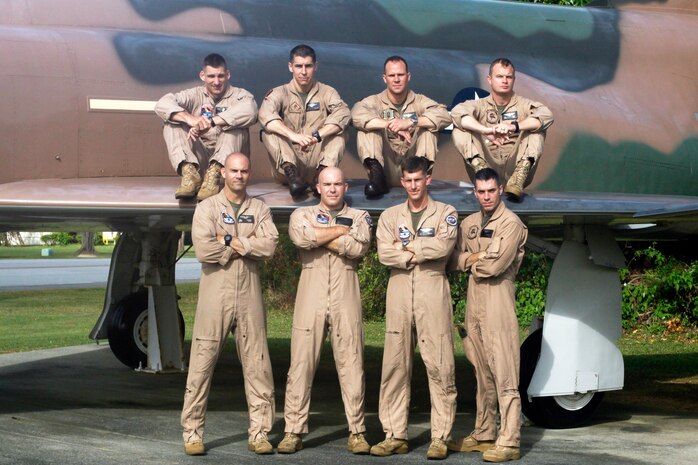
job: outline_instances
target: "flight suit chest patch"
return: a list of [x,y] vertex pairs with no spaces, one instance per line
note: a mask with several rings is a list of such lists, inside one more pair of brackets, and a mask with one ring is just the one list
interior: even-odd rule
[[320,102],[318,101],[314,101],[316,102],[308,102],[306,106],[306,111],[319,111],[320,109]]
[[382,111],[382,119],[387,120],[394,119],[396,115],[395,116],[396,112],[392,109],[385,109],[383,110]]
[[407,239],[411,237],[411,233],[407,226],[403,224],[402,224],[398,226],[398,237],[401,239]]
[[424,228],[419,228],[417,232],[417,236],[422,237],[435,237],[435,228],[431,227],[422,227]]
[[302,108],[300,104],[296,101],[294,101],[296,100],[292,101],[289,107],[289,113],[300,113],[302,112]]
[[352,218],[346,217],[336,217],[335,222],[338,225],[346,226],[350,227],[354,224]]
[[470,239],[474,239],[477,237],[479,229],[478,226],[474,225],[472,225],[469,229],[467,234],[467,238]]
[[502,120],[505,121],[518,120],[518,112],[516,111],[512,111],[508,112],[502,113]]
[[498,122],[498,115],[496,111],[494,110],[487,110],[486,116],[486,120],[488,124],[493,124]]
[[480,237],[488,238],[492,238],[494,233],[494,230],[490,229],[483,229],[480,234]]
[[254,215],[239,215],[238,218],[238,223],[243,224],[253,224],[255,221]]
[[222,219],[225,224],[234,224],[236,223],[233,217],[230,216],[227,212],[223,211],[222,214]]
[[316,221],[321,224],[328,224],[330,219],[329,215],[325,213],[318,213],[316,217]]

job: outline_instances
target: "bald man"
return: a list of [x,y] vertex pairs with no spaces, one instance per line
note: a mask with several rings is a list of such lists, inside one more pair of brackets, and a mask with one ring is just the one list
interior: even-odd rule
[[259,262],[271,258],[278,242],[278,235],[269,207],[260,200],[247,196],[246,187],[250,178],[250,159],[242,153],[233,153],[226,157],[221,173],[224,180],[224,190],[198,204],[195,211],[192,226],[192,236],[197,258],[202,264],[202,270],[192,340],[188,374],[181,418],[185,453],[189,455],[202,455],[206,452],[203,441],[206,408],[214,369],[229,332],[233,332],[238,356],[242,366],[250,424],[248,431],[248,450],[260,454],[271,454],[273,448],[267,437],[275,414],[274,387],[266,333],[266,320],[258,270]]
[[343,200],[348,187],[341,169],[327,166],[320,174],[316,188],[320,194],[319,205],[296,209],[289,220],[289,236],[299,250],[302,268],[295,305],[291,343],[291,360],[287,381],[284,412],[285,434],[278,446],[278,453],[295,453],[303,448],[301,434],[307,433],[311,386],[320,357],[323,342],[329,332],[338,374],[349,432],[347,449],[354,454],[367,454],[371,448],[364,437],[364,396],[365,384],[363,366],[364,339],[362,321],[362,312],[357,267],[360,258],[368,251],[371,238],[371,217],[364,211],[351,208]]

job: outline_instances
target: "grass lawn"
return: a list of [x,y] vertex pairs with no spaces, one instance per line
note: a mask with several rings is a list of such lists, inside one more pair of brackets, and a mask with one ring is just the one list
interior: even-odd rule
[[[58,290],[0,292],[0,353],[32,350],[90,343],[88,335],[102,309],[104,294],[103,289],[60,289]],[[608,393],[607,399],[616,403],[653,406],[659,402],[668,408],[683,411],[698,411],[698,339],[675,335],[662,337],[643,334],[630,334],[622,337],[619,346],[624,356],[626,372],[624,391]],[[290,355],[289,341],[292,325],[292,314],[286,311],[273,310],[268,313],[268,327],[270,350],[274,355],[274,365],[287,369]],[[367,370],[380,372],[384,331],[384,322],[366,322],[365,327],[366,350],[365,354]],[[180,305],[186,324],[186,341],[191,339],[198,285],[197,283],[179,285]],[[468,366],[460,342],[456,335],[456,362],[459,367]],[[325,349],[321,364],[332,364],[331,351]],[[229,343],[225,350],[234,350],[233,344]],[[421,370],[416,364],[415,375]]]
[[[81,244],[70,244],[63,246],[41,246],[37,245],[19,246],[0,246],[0,259],[35,259],[58,258],[62,259],[69,258],[77,258],[77,253],[80,248]],[[115,245],[110,245],[99,245],[95,247],[97,258],[110,258]],[[40,252],[46,248],[50,248],[54,254],[49,257],[43,257]]]

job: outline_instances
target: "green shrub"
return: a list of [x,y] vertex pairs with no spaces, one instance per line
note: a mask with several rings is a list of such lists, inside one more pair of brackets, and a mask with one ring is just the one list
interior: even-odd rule
[[389,268],[380,263],[374,241],[368,253],[361,262],[358,268],[358,275],[361,292],[361,297],[364,319],[370,321],[383,320],[385,316],[385,310],[386,294],[390,271]]
[[279,241],[273,258],[261,264],[260,271],[260,278],[262,287],[265,291],[265,302],[271,307],[292,312],[301,269],[298,253],[288,234],[288,227],[279,225]]
[[666,329],[680,328],[681,324],[693,326],[698,325],[698,260],[686,263],[664,253],[654,245],[650,247],[639,249],[633,252],[627,269],[620,270],[620,275],[623,286],[623,326],[627,329],[644,325],[649,331],[660,332]]
[[54,233],[46,234],[41,236],[41,241],[50,246],[60,245],[64,246],[69,244],[80,243],[81,239],[77,233],[73,232],[68,233],[64,232],[58,232]]

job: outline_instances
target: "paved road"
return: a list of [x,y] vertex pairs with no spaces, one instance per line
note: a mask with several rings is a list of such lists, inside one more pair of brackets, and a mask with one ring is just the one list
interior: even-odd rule
[[[110,259],[105,259],[80,258],[78,259],[52,259],[0,260],[0,291],[53,288],[102,287],[106,285],[109,269]],[[200,274],[200,265],[195,258],[182,258],[176,265],[176,276],[177,282],[187,282],[198,281]]]
[[[210,463],[261,464],[427,464],[426,453],[429,442],[429,404],[425,371],[417,366],[414,374],[410,429],[410,450],[408,454],[383,459],[349,454],[345,449],[347,432],[331,354],[325,353],[315,380],[311,409],[310,432],[304,439],[305,449],[291,456],[257,456],[247,451],[247,417],[241,368],[232,350],[226,351],[221,358],[213,382],[206,425],[207,456],[194,458],[183,455],[179,419],[185,380],[185,374],[153,375],[133,372],[116,361],[107,346],[82,346],[0,356],[0,464],[206,464]],[[609,394],[598,410],[591,425],[571,430],[547,430],[532,426],[522,428],[522,465],[669,464],[674,465],[696,463],[698,412],[660,411],[655,406],[618,403],[623,392]],[[282,412],[289,346],[281,344],[273,354],[277,412],[270,440],[276,445],[284,430]],[[464,366],[458,373],[459,403],[454,435],[467,434],[473,424],[473,380]],[[367,373],[367,436],[370,443],[379,442],[383,435],[376,413],[380,369],[375,367]],[[444,462],[454,464],[483,464],[478,453],[451,454]]]

